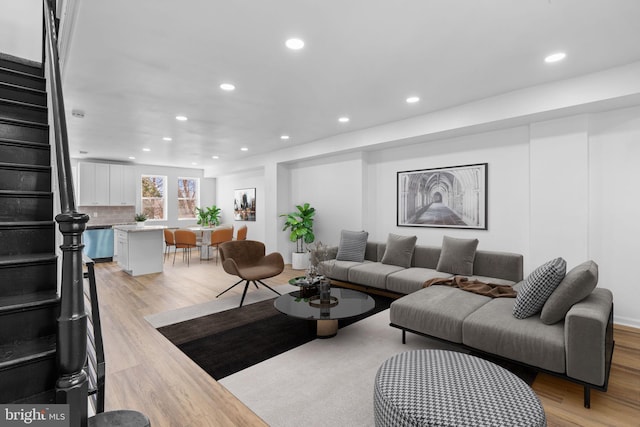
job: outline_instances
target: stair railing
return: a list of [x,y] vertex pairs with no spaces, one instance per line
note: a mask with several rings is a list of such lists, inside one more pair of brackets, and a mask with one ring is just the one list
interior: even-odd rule
[[62,252],[61,307],[58,322],[57,347],[59,376],[56,385],[56,402],[69,405],[69,427],[86,427],[87,420],[88,379],[84,368],[87,357],[87,314],[84,306],[83,283],[82,235],[90,216],[78,212],[75,204],[71,165],[57,46],[56,18],[51,0],[44,0],[44,21],[47,41],[46,46],[48,61],[51,103],[53,116],[56,161],[61,213],[55,217],[63,238],[61,248]]

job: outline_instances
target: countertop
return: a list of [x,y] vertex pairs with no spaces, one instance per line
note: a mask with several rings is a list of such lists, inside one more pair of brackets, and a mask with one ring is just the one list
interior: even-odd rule
[[164,226],[146,226],[146,225],[142,227],[135,225],[117,225],[113,227],[114,229],[129,232],[144,232],[162,230],[168,227]]

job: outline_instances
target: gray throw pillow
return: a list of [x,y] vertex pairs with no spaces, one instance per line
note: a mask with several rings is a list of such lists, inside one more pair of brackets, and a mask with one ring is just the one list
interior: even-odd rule
[[341,235],[340,242],[335,260],[359,262],[363,262],[365,254],[368,236],[368,232],[364,231],[354,231],[342,230]]
[[388,236],[387,242],[384,254],[381,260],[383,264],[395,265],[407,268],[411,267],[411,262],[417,239],[417,236],[403,236],[390,233]]
[[569,271],[561,282],[545,303],[542,309],[540,318],[543,323],[548,324],[554,324],[564,319],[567,313],[572,306],[585,298],[592,293],[596,286],[598,281],[598,265],[593,261],[587,261],[575,267]]
[[522,283],[520,290],[518,291],[513,310],[514,317],[522,319],[532,316],[540,311],[549,297],[558,286],[565,276],[566,270],[566,261],[561,258],[557,258],[542,265],[532,272]]
[[444,236],[440,255],[436,269],[437,271],[444,272],[456,275],[473,275],[473,268],[476,250],[479,242],[478,239],[461,239]]

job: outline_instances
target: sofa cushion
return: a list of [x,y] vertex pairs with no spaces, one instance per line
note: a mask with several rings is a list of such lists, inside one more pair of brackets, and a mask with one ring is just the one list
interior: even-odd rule
[[412,267],[426,268],[435,270],[440,257],[441,249],[440,247],[432,246],[416,245],[414,252]]
[[515,282],[508,280],[500,278],[490,277],[484,276],[474,275],[467,278],[471,281],[476,280],[484,283],[488,283],[500,285],[508,285],[512,286],[515,285]]
[[348,271],[348,280],[349,282],[375,288],[386,289],[386,281],[388,275],[403,269],[402,267],[393,265],[383,264],[379,262],[369,262],[351,267]]
[[588,261],[575,267],[569,271],[547,300],[544,305],[541,312],[541,321],[547,324],[553,324],[564,319],[566,314],[573,305],[587,297],[596,287],[598,280],[598,265],[593,261]]
[[424,283],[428,280],[435,278],[447,278],[452,276],[449,274],[436,271],[435,269],[412,267],[390,274],[387,278],[386,286],[388,290],[399,293],[406,294],[410,294],[423,288]]
[[463,328],[463,343],[474,348],[514,360],[560,373],[565,373],[565,341],[563,324],[546,325],[541,322],[537,314],[525,319],[516,319],[512,314],[513,300],[504,298],[497,298],[484,305],[464,319]]
[[364,231],[355,231],[341,230],[341,236],[336,259],[342,261],[362,262],[365,258],[365,253],[368,236],[368,232]]
[[440,285],[435,285],[420,290],[400,298],[393,302],[390,307],[390,320],[392,324],[422,333],[457,343],[462,343],[462,327],[464,319],[476,310],[491,301],[490,297],[475,294],[451,287]]
[[381,261],[384,264],[395,265],[406,268],[410,267],[414,249],[417,241],[417,236],[403,236],[389,233],[385,251]]
[[523,281],[515,302],[513,309],[513,316],[519,319],[523,319],[538,313],[542,308],[546,301],[565,276],[566,268],[566,263],[564,259],[560,258],[556,258],[542,265],[536,269]]
[[351,268],[355,266],[360,266],[364,264],[362,263],[368,264],[372,262],[365,260],[363,263],[350,261],[329,260],[321,262],[322,266],[321,268],[329,278],[341,281],[349,281],[348,273]]
[[478,243],[478,239],[460,239],[444,236],[443,239],[441,254],[436,268],[438,271],[445,272],[457,275],[464,275],[468,276],[473,274],[473,264]]

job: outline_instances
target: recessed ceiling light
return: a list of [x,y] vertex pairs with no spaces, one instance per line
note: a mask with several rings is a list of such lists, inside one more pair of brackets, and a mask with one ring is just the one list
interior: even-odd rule
[[152,150],[149,148],[143,148],[142,151],[149,152]]
[[243,147],[239,150],[244,151],[248,151],[248,148],[247,147]]
[[289,49],[296,50],[302,49],[304,46],[304,41],[300,39],[296,38],[293,38],[286,40],[285,44]]
[[128,159],[133,160],[136,158],[133,156],[129,156]]
[[547,63],[552,63],[557,62],[562,60],[566,58],[566,53],[562,52],[559,52],[546,56],[544,60]]
[[193,166],[197,165],[197,162],[192,162],[191,165],[195,165]]
[[234,85],[230,83],[221,83],[219,87],[223,90],[228,91],[232,91],[235,89],[235,85]]
[[187,121],[188,119],[187,117],[182,115],[178,115],[177,117],[176,115],[176,120],[181,121]]
[[416,96],[410,96],[412,97],[408,97],[406,100],[407,103],[416,103],[420,101],[420,98]]
[[341,117],[337,120],[342,123],[346,123],[350,121],[350,119],[348,117],[344,116],[345,117]]
[[165,141],[172,141],[172,138],[170,137],[163,137],[162,139]]
[[219,159],[219,156],[215,155],[211,157],[213,158],[211,159]]
[[289,135],[281,135],[280,138],[282,140],[288,140],[290,139]]

